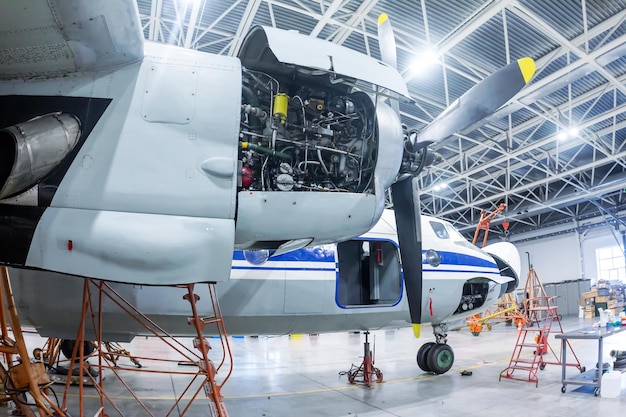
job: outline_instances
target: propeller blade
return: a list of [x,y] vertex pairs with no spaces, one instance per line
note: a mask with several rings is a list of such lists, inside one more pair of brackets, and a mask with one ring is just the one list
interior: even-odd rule
[[[397,69],[397,61],[395,37],[394,35],[392,26],[387,14],[383,13],[378,17],[378,37],[381,56],[382,61],[393,68]],[[397,94],[392,93],[390,101],[392,109],[400,116],[398,98]]]
[[422,300],[422,250],[419,196],[417,190],[417,181],[414,176],[404,180],[398,181],[392,185],[391,190],[394,208],[396,225],[401,257],[404,280],[411,321],[415,337],[419,338],[421,326]]
[[383,13],[378,18],[378,35],[379,45],[382,61],[393,68],[397,68],[396,45],[392,26],[387,14]]
[[531,58],[525,57],[502,68],[489,76],[470,89],[450,106],[422,131],[418,135],[417,142],[436,142],[444,139],[468,127],[490,115],[516,95],[530,80],[535,72],[535,63]]

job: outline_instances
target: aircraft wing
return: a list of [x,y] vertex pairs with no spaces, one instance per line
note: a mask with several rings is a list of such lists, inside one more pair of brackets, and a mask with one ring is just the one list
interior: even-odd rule
[[87,72],[120,66],[140,60],[143,56],[143,35],[135,0],[118,0],[96,1],[66,0],[60,1],[31,0],[27,1],[5,1],[0,6],[0,79],[22,79],[26,78],[58,76],[76,72]]

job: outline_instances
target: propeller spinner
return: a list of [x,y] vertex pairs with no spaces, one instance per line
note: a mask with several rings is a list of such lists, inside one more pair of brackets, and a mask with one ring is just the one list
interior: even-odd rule
[[[506,103],[526,85],[535,73],[535,63],[531,58],[525,57],[504,67],[487,77],[465,93],[423,130],[413,137],[407,134],[405,138],[405,150],[404,161],[415,161],[417,152],[425,152],[427,145],[444,139],[482,120]],[[420,173],[422,165],[417,170],[413,164],[403,164],[396,181],[391,187],[391,191],[394,207],[399,245],[403,268],[403,273],[412,326],[416,338],[420,333],[422,308],[422,249],[418,184],[415,178]],[[381,55],[383,62],[397,69],[396,46],[391,23],[387,15],[383,13],[378,17],[378,32]],[[392,98],[392,106],[400,117],[398,101]]]

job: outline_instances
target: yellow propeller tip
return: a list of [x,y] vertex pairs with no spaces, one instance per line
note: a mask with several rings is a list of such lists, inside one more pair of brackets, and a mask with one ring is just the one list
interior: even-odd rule
[[524,79],[525,83],[528,83],[534,74],[536,69],[535,63],[533,59],[528,57],[524,57],[517,61]]
[[413,332],[415,337],[418,338],[420,337],[421,325],[422,324],[412,324]]
[[382,25],[384,22],[388,20],[388,15],[385,13],[383,13],[379,15],[378,20],[378,26]]

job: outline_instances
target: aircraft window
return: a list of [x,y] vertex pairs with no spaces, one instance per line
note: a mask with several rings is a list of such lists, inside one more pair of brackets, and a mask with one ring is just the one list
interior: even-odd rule
[[432,228],[435,233],[435,235],[441,239],[449,239],[450,237],[444,225],[441,223],[433,221],[429,222]]

